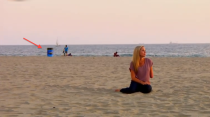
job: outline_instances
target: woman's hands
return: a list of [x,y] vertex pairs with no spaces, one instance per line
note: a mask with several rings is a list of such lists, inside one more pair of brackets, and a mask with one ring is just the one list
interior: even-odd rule
[[140,82],[140,84],[145,85],[150,85],[150,82],[146,82],[139,80]]
[[145,82],[140,80],[135,77],[135,73],[132,69],[131,72],[131,80],[132,80],[143,85],[150,85],[150,82]]
[[150,82],[146,82],[142,81],[142,85],[150,85]]

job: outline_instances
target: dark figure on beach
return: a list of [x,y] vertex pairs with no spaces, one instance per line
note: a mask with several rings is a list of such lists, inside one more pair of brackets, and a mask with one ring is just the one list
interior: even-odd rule
[[113,56],[115,57],[119,57],[118,53],[117,55],[118,52],[115,52]]
[[71,52],[70,54],[69,52],[68,56],[72,56]]
[[131,75],[131,82],[129,87],[127,88],[117,89],[114,91],[119,92],[120,92],[128,94],[138,92],[146,93],[150,93],[152,90],[152,88],[150,84],[150,78],[153,78],[153,69],[152,67],[153,63],[149,58],[145,58],[146,54],[146,51],[144,46],[137,46],[134,50],[133,55],[133,59],[131,63],[130,64],[130,68],[129,68]]
[[67,56],[68,50],[68,49],[67,45],[66,45],[63,50],[64,56]]

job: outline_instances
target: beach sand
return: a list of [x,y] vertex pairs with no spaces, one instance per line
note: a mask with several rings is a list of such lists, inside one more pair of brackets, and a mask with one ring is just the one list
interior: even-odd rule
[[129,65],[131,61],[132,57],[50,57],[8,57],[2,56],[0,59],[0,116],[3,117],[71,117],[171,117],[206,117],[210,116],[210,58],[149,58],[153,61],[154,77],[151,81],[153,91],[149,94],[136,93],[132,94],[123,94],[119,92],[114,92],[114,89],[128,87],[130,83],[131,77],[130,79]]

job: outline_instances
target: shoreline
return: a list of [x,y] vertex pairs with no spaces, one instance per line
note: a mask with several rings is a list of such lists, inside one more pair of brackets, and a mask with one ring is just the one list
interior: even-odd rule
[[[202,57],[200,56],[201,57],[196,56],[192,57],[183,56],[171,57],[157,56],[148,56],[145,58],[210,58],[210,57]],[[93,55],[88,56],[78,55],[74,55],[72,56],[64,56],[66,57],[102,57],[117,58],[128,58],[133,56],[122,56],[118,57],[108,56],[109,55],[105,56],[107,55],[103,56],[97,56],[99,55],[95,56],[91,56]],[[63,55],[57,56],[49,57],[46,55],[47,56],[42,55],[44,56],[1,56],[0,54],[0,58],[3,57],[43,57],[52,58],[57,57],[55,58],[60,57],[64,57]]]

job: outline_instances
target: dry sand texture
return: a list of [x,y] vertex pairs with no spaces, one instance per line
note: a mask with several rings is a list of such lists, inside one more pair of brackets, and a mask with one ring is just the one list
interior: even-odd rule
[[134,94],[124,94],[113,91],[117,88],[121,88],[129,86],[130,80],[129,65],[132,57],[121,57],[117,58],[111,57],[61,57],[0,57],[0,116],[5,117],[61,117],[132,117],[206,117],[210,116],[210,58],[150,58],[154,64],[154,78],[150,81],[154,91],[149,94],[136,93]]

